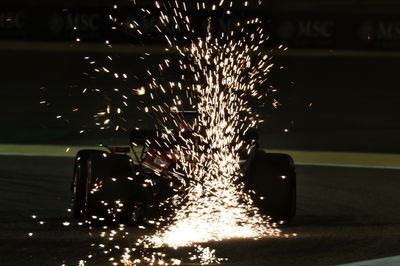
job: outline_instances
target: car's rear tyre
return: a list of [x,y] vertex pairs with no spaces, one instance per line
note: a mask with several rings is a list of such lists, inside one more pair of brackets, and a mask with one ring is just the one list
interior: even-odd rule
[[77,154],[75,158],[73,178],[71,187],[72,193],[72,214],[74,218],[79,219],[84,219],[86,215],[86,196],[88,180],[88,160],[91,155],[97,155],[105,153],[99,150],[80,150]]
[[254,200],[257,205],[263,213],[270,216],[276,221],[280,221],[291,222],[295,215],[296,209],[296,178],[295,167],[292,158],[287,154],[267,153],[257,150],[253,158],[247,178],[248,187],[256,192]]
[[135,188],[135,183],[127,178],[133,175],[129,156],[121,154],[105,153],[101,154],[93,154],[89,156],[87,165],[88,169],[88,177],[86,199],[85,219],[93,224],[102,223],[112,223],[124,218],[129,214],[133,200],[138,194]]

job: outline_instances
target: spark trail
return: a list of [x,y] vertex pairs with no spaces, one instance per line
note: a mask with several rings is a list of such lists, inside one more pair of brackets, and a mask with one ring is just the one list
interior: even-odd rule
[[[268,56],[258,52],[265,39],[261,25],[261,21],[256,18],[236,23],[234,30],[226,33],[215,34],[212,27],[213,19],[209,17],[206,36],[192,38],[199,35],[191,24],[187,11],[186,1],[155,1],[156,6],[159,10],[161,24],[178,32],[189,44],[181,45],[173,34],[164,34],[170,49],[178,51],[180,57],[178,61],[181,72],[180,80],[173,82],[159,82],[155,76],[149,86],[154,94],[166,94],[166,87],[174,96],[171,101],[151,108],[158,119],[159,132],[166,143],[172,144],[172,140],[178,141],[171,150],[180,158],[175,174],[182,182],[182,191],[178,207],[167,224],[159,228],[155,234],[146,236],[139,240],[137,244],[152,248],[192,246],[198,247],[199,255],[195,257],[203,263],[220,262],[212,250],[198,245],[201,243],[236,238],[252,238],[256,239],[267,236],[278,236],[280,231],[275,224],[270,223],[270,218],[261,214],[246,191],[241,180],[243,176],[240,164],[240,153],[244,150],[249,154],[254,147],[254,142],[247,143],[239,138],[249,130],[256,127],[261,121],[248,102],[253,98],[258,99],[262,98],[257,87],[265,82],[272,65]],[[206,3],[197,2],[196,9],[222,10],[226,14],[231,14],[230,10],[234,1],[214,3],[210,1]],[[193,121],[188,121],[179,113],[184,111],[186,105],[195,110],[196,115]],[[162,72],[169,68],[170,60],[158,68]],[[246,7],[249,3],[245,1],[241,4]]]
[[[232,28],[226,32],[218,32],[213,26],[220,15],[233,18],[233,8],[246,8],[251,4],[257,6],[260,2],[238,1],[210,0],[205,2],[167,1],[155,1],[156,12],[143,9],[144,13],[158,17],[159,23],[155,27],[164,37],[170,51],[176,51],[176,56],[162,61],[155,70],[147,70],[150,80],[146,87],[139,88],[136,93],[142,97],[147,96],[152,104],[142,109],[155,119],[159,136],[178,159],[177,167],[169,174],[180,181],[180,192],[172,199],[164,204],[173,209],[173,213],[167,217],[162,217],[152,223],[157,225],[155,233],[146,235],[140,238],[133,244],[134,248],[124,248],[119,261],[125,265],[146,264],[180,264],[183,258],[176,258],[164,250],[167,248],[192,247],[193,251],[187,259],[205,264],[225,261],[217,256],[214,249],[203,247],[204,243],[237,238],[257,239],[270,236],[279,236],[281,232],[268,216],[263,215],[255,205],[243,183],[244,173],[240,164],[241,154],[245,153],[249,154],[255,147],[255,141],[244,141],[241,137],[262,122],[253,108],[253,103],[263,97],[258,89],[266,82],[273,65],[268,55],[262,53],[260,48],[267,38],[263,32],[261,21],[256,18],[235,21]],[[207,20],[204,33],[188,14],[205,11],[213,13]],[[193,120],[186,119],[183,114],[188,109],[196,111]],[[102,232],[104,239],[115,239],[118,234]],[[133,30],[140,31],[136,22],[130,26]],[[113,74],[115,78],[128,77],[124,74],[118,75]],[[126,106],[127,97],[123,97],[123,102]],[[123,234],[126,228],[120,228]],[[103,67],[104,72],[111,72]],[[175,72],[176,66],[181,71]]]
[[240,140],[240,136],[250,128],[256,126],[258,120],[250,115],[251,110],[243,99],[249,95],[257,95],[257,91],[253,88],[256,83],[244,77],[257,76],[254,70],[248,68],[252,65],[248,47],[241,43],[234,45],[233,42],[221,47],[216,40],[211,44],[209,42],[193,44],[190,49],[186,49],[187,57],[192,59],[193,65],[200,68],[194,75],[204,79],[207,83],[191,87],[198,102],[195,106],[198,113],[193,124],[188,127],[193,127],[192,133],[189,137],[177,136],[183,141],[184,145],[176,147],[181,163],[181,172],[190,183],[187,189],[185,202],[177,212],[174,223],[151,238],[156,245],[183,246],[195,243],[243,237],[256,238],[267,235],[277,235],[279,231],[270,227],[267,218],[260,215],[254,205],[249,195],[244,192],[243,187],[238,181],[241,177],[240,160],[240,150],[253,148],[245,146],[244,142]]

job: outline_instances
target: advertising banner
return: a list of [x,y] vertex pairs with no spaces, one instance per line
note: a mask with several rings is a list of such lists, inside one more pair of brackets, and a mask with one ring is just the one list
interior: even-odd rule
[[[219,13],[215,11],[196,11],[190,14],[192,25],[196,25],[196,34],[203,37],[210,28],[213,33],[229,32],[235,28],[236,23],[255,17],[262,19],[266,34],[271,38],[264,44],[272,48],[282,44],[290,48],[315,49],[367,49],[396,50],[400,49],[400,19],[396,16],[389,17],[385,15],[357,15],[324,14],[320,15],[300,13],[284,14],[259,12],[253,9],[246,13],[240,12],[230,15]],[[165,42],[160,32],[167,32],[172,29],[163,28],[158,19],[155,15],[144,12],[137,8],[126,8],[122,9],[104,8],[28,9],[20,9],[0,8],[0,40],[9,40],[63,42],[72,42],[78,39],[83,42],[102,42],[107,41],[133,43],[160,44]],[[184,42],[178,31],[174,36],[179,40]]]

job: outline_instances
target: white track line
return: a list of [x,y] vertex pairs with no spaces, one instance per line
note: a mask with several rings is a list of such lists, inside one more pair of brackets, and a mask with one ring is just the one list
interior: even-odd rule
[[400,256],[394,256],[392,257],[388,257],[377,259],[362,261],[345,264],[337,265],[335,266],[400,266]]
[[400,170],[400,167],[398,166],[387,166],[365,165],[361,165],[343,164],[337,164],[331,163],[333,164],[327,163],[317,163],[299,162],[295,162],[295,165],[315,166],[330,167],[338,167],[357,168],[362,168],[381,169],[387,169]]
[[0,153],[0,156],[12,156],[29,157],[75,157],[75,154],[70,154],[66,153],[65,155],[61,154],[38,154],[20,153]]

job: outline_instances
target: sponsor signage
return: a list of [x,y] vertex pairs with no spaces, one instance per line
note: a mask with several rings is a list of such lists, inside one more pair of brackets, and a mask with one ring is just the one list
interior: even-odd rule
[[[400,19],[377,14],[366,17],[362,15],[349,15],[331,14],[319,15],[298,13],[288,14],[271,14],[258,12],[256,9],[249,12],[230,15],[215,12],[197,11],[190,14],[192,25],[196,25],[196,31],[199,36],[205,36],[208,28],[215,33],[228,32],[235,29],[238,22],[251,18],[257,17],[261,19],[266,32],[271,38],[264,44],[273,47],[282,44],[292,48],[360,49],[400,49]],[[14,9],[0,8],[0,39],[9,39],[48,41],[73,41],[79,38],[81,41],[102,42],[109,40],[114,42],[147,43],[151,44],[164,43],[164,39],[160,33],[160,29],[164,32],[171,30],[163,27],[154,15],[141,12],[134,8],[126,8],[119,10],[100,8],[62,9]],[[183,34],[173,34],[178,41],[184,42]]]
[[335,38],[336,34],[337,25],[335,20],[331,18],[321,18],[299,17],[294,17],[290,18],[285,18],[281,20],[277,19],[277,22],[275,27],[276,41],[280,40],[281,41],[287,43],[288,45],[301,46],[332,46]]
[[100,12],[86,11],[64,10],[65,11],[52,12],[48,17],[46,30],[52,38],[60,40],[65,40],[79,38],[83,40],[95,41],[100,39],[108,30],[107,28],[109,20],[105,15]]
[[400,49],[400,19],[396,18],[389,18],[379,18],[371,19],[371,18],[363,20],[358,28],[358,36],[361,44],[369,48],[390,49]]

